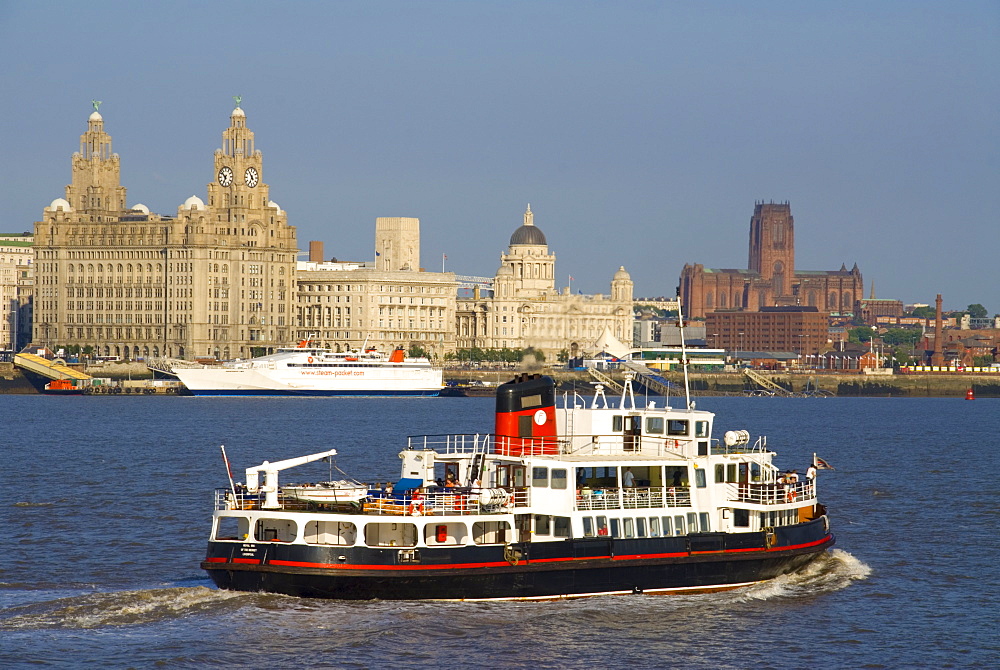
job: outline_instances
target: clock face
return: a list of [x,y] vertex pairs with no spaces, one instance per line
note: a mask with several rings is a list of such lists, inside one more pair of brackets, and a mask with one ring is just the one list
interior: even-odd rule
[[245,183],[251,188],[256,186],[258,182],[259,178],[258,172],[255,168],[251,167],[246,169],[245,176]]
[[234,175],[233,171],[230,167],[226,166],[221,168],[218,174],[218,180],[221,186],[228,187],[232,183]]

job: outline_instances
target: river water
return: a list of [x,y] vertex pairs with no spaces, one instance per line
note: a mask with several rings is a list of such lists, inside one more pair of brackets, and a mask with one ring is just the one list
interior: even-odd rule
[[[225,667],[399,668],[484,666],[502,668],[690,667],[695,668],[888,668],[997,667],[1000,656],[1000,544],[997,539],[1000,399],[698,398],[698,406],[717,413],[715,438],[731,428],[766,434],[780,467],[804,471],[814,451],[837,468],[819,473],[820,497],[830,511],[837,547],[800,573],[741,591],[697,596],[619,596],[546,603],[337,602],[219,591],[199,568],[209,529],[213,489],[227,483],[218,445],[225,444],[237,474],[249,465],[338,448],[337,467],[364,481],[396,479],[405,435],[491,431],[492,398],[384,399],[255,399],[102,396],[80,397],[0,396],[5,418],[1,442],[0,667],[190,668]],[[326,479],[328,465],[313,463],[313,479]]]

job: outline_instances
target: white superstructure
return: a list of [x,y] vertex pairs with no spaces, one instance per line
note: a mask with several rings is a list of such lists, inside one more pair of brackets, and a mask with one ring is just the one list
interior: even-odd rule
[[443,385],[441,369],[433,367],[427,358],[407,358],[400,349],[388,355],[372,350],[361,352],[338,352],[301,345],[293,348],[282,348],[275,353],[247,360],[195,367],[176,367],[172,370],[193,395],[280,395],[437,396]]

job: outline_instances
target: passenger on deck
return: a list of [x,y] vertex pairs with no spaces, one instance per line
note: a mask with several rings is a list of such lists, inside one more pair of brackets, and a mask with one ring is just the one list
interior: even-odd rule
[[626,468],[625,472],[622,478],[623,486],[627,488],[634,487],[634,476],[630,468]]

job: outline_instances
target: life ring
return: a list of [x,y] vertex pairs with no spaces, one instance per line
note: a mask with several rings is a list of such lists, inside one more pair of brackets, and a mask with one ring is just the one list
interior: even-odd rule
[[412,498],[408,508],[408,514],[412,516],[422,516],[424,508],[422,495],[417,492]]
[[786,496],[787,502],[794,502],[796,498],[796,495],[795,490],[790,488],[787,492]]
[[308,364],[309,363],[313,363],[314,362],[314,358],[311,356],[310,355],[307,359]]

